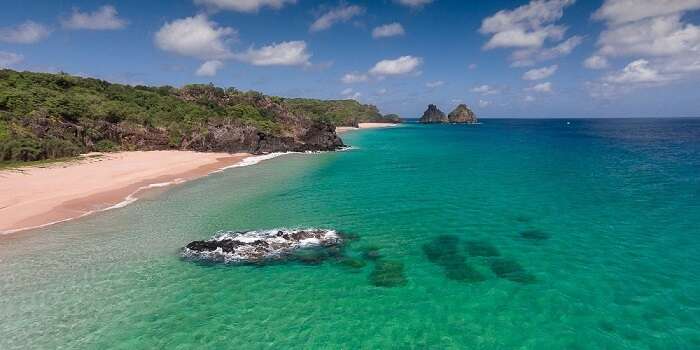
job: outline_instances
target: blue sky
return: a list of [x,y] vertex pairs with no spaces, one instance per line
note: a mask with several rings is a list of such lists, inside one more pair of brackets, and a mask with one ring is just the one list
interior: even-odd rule
[[196,82],[256,90],[273,95],[330,99],[351,98],[376,105],[384,112],[417,118],[430,102],[447,112],[460,103],[466,103],[483,117],[662,117],[700,116],[700,0],[555,0],[511,1],[389,0],[363,1],[257,0],[82,1],[78,0],[46,1],[4,0],[0,14],[0,66],[14,69],[52,72],[61,71],[123,83],[176,86]]

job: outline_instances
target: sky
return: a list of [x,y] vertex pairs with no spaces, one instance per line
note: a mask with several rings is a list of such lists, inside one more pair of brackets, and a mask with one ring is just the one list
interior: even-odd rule
[[287,97],[307,97],[327,99],[353,99],[378,106],[383,113],[395,113],[407,118],[419,117],[430,102],[447,112],[464,102],[482,117],[507,117],[562,118],[589,117],[700,117],[700,0],[534,0],[530,1],[384,0],[363,1],[261,0],[114,0],[106,1],[68,0],[3,0],[0,6],[0,67],[21,70],[67,73],[129,84],[181,86],[190,83],[207,83]]

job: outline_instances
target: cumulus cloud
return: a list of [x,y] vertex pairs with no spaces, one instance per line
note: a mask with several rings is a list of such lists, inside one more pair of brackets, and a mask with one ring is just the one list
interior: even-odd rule
[[72,15],[68,18],[61,21],[63,27],[67,29],[109,30],[121,29],[127,26],[128,22],[126,20],[119,18],[116,8],[110,5],[106,5],[93,12],[80,12],[79,8],[74,9]]
[[523,74],[522,79],[527,80],[538,80],[545,79],[549,77],[555,73],[558,68],[558,65],[551,65],[553,66],[539,68],[537,69],[532,69],[528,71]]
[[0,51],[0,68],[7,68],[23,61],[24,57],[22,55],[10,52],[8,52]]
[[357,73],[349,73],[344,75],[341,79],[342,82],[346,84],[350,84],[364,82],[368,81],[369,77],[365,74]]
[[354,89],[350,88],[346,88],[341,92],[341,96],[346,99],[350,99],[357,100],[361,97],[361,93],[359,92],[354,91]]
[[603,20],[615,25],[622,24],[648,18],[669,15],[693,10],[700,9],[700,0],[606,0],[604,4],[593,15],[593,19]]
[[361,15],[365,12],[365,8],[355,5],[341,5],[341,6],[326,12],[317,18],[312,24],[310,28],[311,33],[325,30],[331,28],[334,24],[348,21],[354,17]]
[[491,105],[492,103],[489,101],[481,99],[479,99],[478,102],[478,106],[481,108],[485,108]]
[[395,2],[401,5],[406,6],[412,8],[419,8],[429,4],[433,2],[435,0],[395,0]]
[[600,82],[590,84],[591,95],[608,97],[619,95],[614,89],[621,89],[621,84],[626,84],[625,92],[637,87],[654,86],[674,80],[697,78],[697,74],[687,74],[700,72],[700,26],[689,22],[686,13],[700,9],[700,0],[605,0],[602,6],[593,14],[593,19],[605,22],[605,28],[600,34],[597,42],[598,50],[595,54],[584,62],[584,66],[594,69],[608,68],[608,57],[629,57],[634,60],[618,71],[610,73],[603,77]]
[[262,7],[268,7],[274,9],[280,9],[287,4],[295,4],[297,0],[195,0],[195,3],[215,10],[227,10],[241,12],[251,13],[259,11]]
[[431,88],[436,88],[441,86],[445,84],[444,81],[431,81],[433,82],[428,82],[426,83],[426,87]]
[[163,50],[185,56],[194,57],[209,60],[230,58],[232,54],[227,45],[228,41],[237,39],[237,32],[234,28],[220,26],[215,22],[209,20],[206,15],[200,14],[195,16],[175,20],[164,25],[161,28],[155,35],[155,42],[158,47]]
[[258,66],[271,66],[275,65],[286,66],[310,66],[309,60],[311,55],[307,50],[307,45],[305,41],[290,41],[288,42],[274,43],[270,45],[257,48],[250,48],[242,54],[236,54],[235,57],[240,60]]
[[376,39],[404,35],[405,33],[403,26],[399,23],[391,23],[374,28],[372,32],[372,37]]
[[525,89],[527,91],[529,91],[541,93],[548,93],[552,92],[552,86],[551,82],[547,82],[543,83],[540,83]]
[[546,39],[560,40],[563,36],[565,31],[564,27],[553,24],[562,17],[564,8],[574,3],[574,0],[552,0],[548,1],[538,0],[533,0],[529,4],[521,6],[513,10],[502,10],[491,16],[484,19],[480,28],[480,33],[492,36],[484,47],[485,49],[502,48],[538,48],[542,47]]
[[526,102],[534,102],[535,100],[535,98],[534,97],[530,95],[527,95],[522,99]]
[[490,95],[497,94],[501,91],[489,85],[483,85],[474,87],[470,90],[471,92],[483,95]]
[[0,27],[0,41],[8,43],[19,44],[29,44],[38,42],[49,36],[50,30],[43,25],[33,21],[24,21],[26,22],[13,27]]
[[376,63],[374,67],[370,70],[370,74],[382,76],[389,75],[402,75],[416,72],[417,68],[422,64],[422,59],[417,57],[409,56],[404,56],[391,60],[383,60]]
[[665,74],[650,66],[649,60],[639,59],[630,63],[620,72],[609,75],[604,78],[604,81],[617,84],[634,83],[652,84],[653,85],[666,82],[677,78],[672,75]]
[[604,57],[598,55],[594,55],[589,57],[584,61],[584,65],[586,68],[593,69],[604,69],[608,67],[609,65],[608,60]]
[[[573,4],[576,0],[534,0],[529,3],[511,10],[502,10],[491,16],[484,19],[479,30],[482,34],[490,36],[488,42],[482,47],[486,50],[500,48],[515,49],[510,58],[513,67],[519,67],[532,66],[537,62],[554,59],[570,54],[584,39],[580,36],[573,36],[563,41],[567,27],[555,23],[562,18],[564,9]],[[547,42],[557,43],[553,46],[545,47]]]
[[196,72],[197,77],[198,76],[204,76],[209,77],[214,76],[216,75],[218,70],[223,67],[223,62],[222,62],[218,60],[211,60],[205,62],[200,66]]
[[471,70],[473,70],[477,68],[478,66],[477,64],[473,63],[472,63],[468,65],[468,68]]

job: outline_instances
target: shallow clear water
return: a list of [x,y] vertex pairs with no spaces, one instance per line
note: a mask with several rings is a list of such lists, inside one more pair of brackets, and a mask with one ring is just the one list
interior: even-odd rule
[[[148,196],[132,205],[81,220],[0,239],[0,349],[51,348],[214,348],[318,348],[623,349],[700,349],[700,119],[674,120],[572,120],[569,126],[562,120],[488,120],[477,126],[425,126],[410,124],[398,128],[348,133],[343,138],[357,149],[332,154],[288,155],[250,167],[234,169]],[[218,230],[239,230],[278,227],[327,227],[361,236],[346,252],[359,259],[365,247],[379,248],[381,258],[358,270],[329,261],[320,265],[286,264],[261,267],[196,264],[179,258],[179,249],[192,240],[209,238]],[[391,287],[375,287],[373,269],[386,263],[403,264],[404,282]]]

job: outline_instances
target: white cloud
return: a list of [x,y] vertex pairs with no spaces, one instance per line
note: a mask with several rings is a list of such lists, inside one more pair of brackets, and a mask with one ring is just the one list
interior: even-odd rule
[[609,65],[608,60],[604,57],[598,55],[594,55],[589,57],[584,61],[584,65],[586,68],[593,69],[604,69],[608,67]]
[[32,21],[27,21],[15,27],[0,27],[0,41],[9,43],[20,44],[28,44],[35,43],[49,36],[50,30],[43,25]]
[[310,28],[310,32],[317,32],[331,28],[335,23],[346,22],[355,17],[361,15],[365,12],[365,9],[356,5],[342,5],[339,7],[331,10],[318,17],[313,23]]
[[583,39],[581,36],[572,36],[566,40],[550,48],[534,49],[523,49],[514,51],[511,57],[512,62],[511,67],[525,67],[534,65],[537,62],[555,59],[569,54],[578,46],[582,43]]
[[216,22],[210,21],[203,13],[195,16],[175,20],[164,25],[155,35],[155,43],[162,50],[186,56],[204,59],[219,59],[230,58],[232,54],[225,42],[236,39],[237,31],[229,27],[221,27]]
[[394,1],[402,5],[413,8],[419,8],[428,4],[432,3],[434,0],[396,0]]
[[534,97],[530,95],[526,95],[523,100],[526,102],[531,102],[535,101],[535,98]]
[[649,60],[639,59],[630,63],[620,72],[609,75],[604,78],[604,81],[617,84],[633,83],[656,84],[663,83],[675,79],[676,77],[659,72],[656,68],[650,66]]
[[349,73],[344,75],[341,79],[342,83],[348,84],[364,82],[368,81],[369,77],[365,74],[355,73]]
[[386,88],[382,88],[378,90],[377,89],[376,94],[382,96],[380,95],[384,95],[387,94],[388,90]]
[[666,56],[696,53],[700,52],[700,27],[689,23],[682,23],[680,14],[656,17],[644,19],[639,21],[609,28],[601,32],[598,43],[600,54],[612,56],[629,56],[633,55]]
[[535,69],[531,69],[523,74],[522,79],[527,80],[539,80],[547,78],[554,74],[558,68],[558,65],[552,65],[552,66]]
[[372,32],[372,37],[376,39],[379,38],[383,38],[397,36],[404,35],[405,33],[403,26],[399,23],[391,23],[374,28]]
[[197,77],[198,76],[205,76],[209,77],[214,76],[216,75],[218,70],[223,67],[223,62],[222,62],[218,60],[211,60],[205,62],[200,66],[196,72]]
[[0,68],[7,68],[23,61],[24,57],[22,55],[10,52],[8,52],[0,51]]
[[632,22],[651,17],[664,16],[692,10],[700,9],[700,0],[606,0],[602,7],[595,12],[593,16],[594,19],[603,20],[615,25]]
[[344,98],[349,99],[357,100],[361,97],[361,93],[359,92],[354,91],[352,88],[345,88],[341,93],[341,94]]
[[418,67],[422,64],[422,59],[417,57],[409,56],[403,56],[393,60],[383,60],[378,62],[370,71],[371,74],[383,76],[386,75],[401,75],[415,72]]
[[492,103],[489,101],[481,99],[479,99],[478,102],[478,106],[481,108],[485,108],[491,105]]
[[307,50],[307,45],[305,41],[290,41],[288,42],[274,43],[270,45],[259,48],[250,48],[242,54],[236,54],[235,57],[240,60],[258,66],[270,66],[274,65],[289,66],[310,66],[309,60],[311,55]]
[[478,66],[477,64],[473,63],[472,63],[468,65],[468,68],[471,70],[473,70],[477,68]]
[[529,91],[541,93],[548,93],[552,92],[552,86],[551,82],[545,82],[543,83],[537,84],[528,88],[525,89],[525,91]]
[[196,4],[208,7],[212,9],[227,10],[250,13],[259,11],[262,7],[268,7],[274,9],[280,9],[286,4],[295,4],[297,0],[195,0]]
[[434,81],[432,82],[428,82],[426,83],[426,87],[431,88],[436,88],[441,86],[445,84],[444,81]]
[[114,30],[126,27],[128,23],[127,21],[118,17],[118,13],[114,6],[106,5],[93,12],[81,12],[76,7],[70,17],[61,21],[63,27],[69,29],[107,30]]
[[501,91],[489,85],[481,85],[476,87],[475,87],[470,90],[471,92],[483,95],[490,95],[497,94]]
[[513,10],[502,10],[491,16],[484,19],[480,28],[480,33],[492,36],[484,47],[485,49],[502,48],[541,48],[547,39],[560,40],[563,36],[565,31],[564,27],[553,24],[562,17],[564,8],[574,3],[574,0],[552,0],[548,1],[534,0]]

